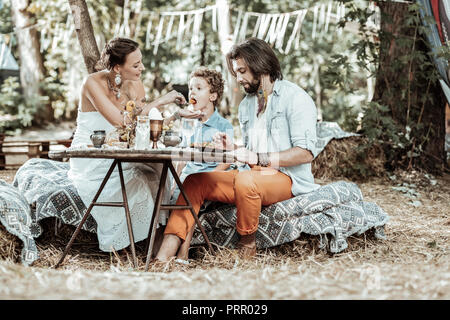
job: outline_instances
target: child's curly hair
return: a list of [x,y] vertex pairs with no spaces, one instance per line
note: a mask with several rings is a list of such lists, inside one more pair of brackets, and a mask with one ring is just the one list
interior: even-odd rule
[[206,80],[210,88],[210,93],[217,93],[217,99],[213,103],[216,108],[220,103],[221,99],[223,95],[224,87],[224,81],[220,72],[203,67],[200,67],[191,72],[189,80],[195,77],[200,77]]

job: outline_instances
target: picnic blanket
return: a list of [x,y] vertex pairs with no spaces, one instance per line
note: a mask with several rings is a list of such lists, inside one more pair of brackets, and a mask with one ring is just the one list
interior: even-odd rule
[[[313,192],[265,207],[261,212],[259,229],[256,236],[258,249],[271,247],[295,240],[303,233],[321,236],[321,247],[333,252],[340,252],[347,247],[346,238],[353,234],[359,234],[374,227],[376,237],[384,239],[384,226],[388,220],[388,215],[376,204],[364,201],[360,190],[356,184],[342,181],[338,181],[324,186]],[[34,241],[42,232],[38,222],[45,218],[55,217],[65,224],[77,226],[87,209],[67,175],[69,163],[36,158],[27,161],[17,172],[12,185],[0,180],[0,221],[10,233],[17,235],[25,243],[21,258],[23,264],[29,265],[40,257]],[[235,230],[236,208],[230,204],[210,207],[199,218],[210,240],[217,245],[233,247],[239,238]],[[320,122],[317,126],[317,148],[321,151],[331,139],[338,139],[358,135],[343,131],[336,123]],[[94,219],[90,215],[82,229],[95,233],[97,225]],[[200,232],[196,230],[192,244],[203,244],[203,238]]]

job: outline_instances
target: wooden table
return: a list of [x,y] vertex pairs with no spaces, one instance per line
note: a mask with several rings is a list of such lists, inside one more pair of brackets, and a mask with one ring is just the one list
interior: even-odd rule
[[[163,163],[163,168],[161,174],[160,181],[150,225],[147,243],[147,253],[145,270],[147,272],[151,258],[157,223],[161,210],[184,209],[190,209],[191,212],[205,240],[210,251],[214,252],[210,242],[187,196],[177,173],[173,165],[172,161],[186,161],[207,162],[234,163],[234,158],[222,152],[215,152],[214,150],[204,151],[188,148],[170,148],[146,150],[95,148],[91,148],[70,148],[63,151],[49,151],[49,157],[53,159],[68,158],[95,158],[112,159],[113,161],[98,190],[77,228],[73,234],[63,253],[55,267],[56,269],[63,261],[78,234],[94,206],[102,206],[123,207],[125,211],[134,267],[136,268],[137,264],[131,220],[128,204],[122,168],[122,162]],[[117,164],[118,168],[123,198],[123,202],[96,202]],[[175,181],[179,188],[181,193],[185,200],[187,205],[176,205],[162,204],[163,194],[168,174],[168,170],[170,170]]]

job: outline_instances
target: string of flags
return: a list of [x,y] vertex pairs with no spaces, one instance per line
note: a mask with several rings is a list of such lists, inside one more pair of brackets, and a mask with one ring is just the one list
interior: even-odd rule
[[[269,13],[247,12],[239,8],[230,10],[230,14],[234,16],[235,23],[232,34],[232,42],[237,43],[250,36],[257,37],[266,41],[282,54],[288,54],[293,49],[299,49],[302,26],[308,13],[312,12],[313,26],[311,37],[314,39],[328,32],[330,23],[336,23],[345,16],[345,5],[334,0],[327,3],[322,3],[310,8],[284,13]],[[144,32],[145,36],[144,46],[146,50],[153,49],[153,54],[157,54],[158,48],[172,39],[176,39],[176,49],[180,50],[186,38],[189,38],[191,50],[196,48],[199,43],[202,21],[207,18],[211,18],[212,31],[218,32],[217,16],[221,13],[217,4],[198,9],[183,11],[167,11],[161,12],[141,10],[142,0],[135,1],[125,0],[121,18],[117,23],[114,29],[114,36],[130,37],[132,33],[135,39]],[[41,23],[26,28],[41,27],[41,47],[55,47],[60,40],[67,40],[74,31],[73,22],[69,14],[65,26],[58,24],[53,28]],[[138,16],[132,19],[135,24],[135,29],[133,33],[130,26],[130,17],[132,11]],[[338,34],[342,34],[342,28],[338,28]],[[47,35],[56,34],[51,38]],[[145,20],[146,26],[141,22]]]
[[[239,42],[249,36],[261,38],[272,45],[282,54],[288,54],[291,49],[299,49],[302,25],[308,12],[313,12],[313,24],[312,39],[327,33],[331,21],[337,22],[345,16],[345,5],[331,0],[328,4],[323,3],[310,8],[284,13],[267,13],[245,12],[241,9],[231,9],[230,13],[237,15],[235,26],[233,32],[233,43]],[[191,49],[195,48],[199,41],[201,24],[204,17],[208,15],[211,19],[212,31],[217,31],[217,25],[218,5],[212,5],[204,8],[186,11],[176,11],[168,12],[140,11],[138,15],[138,21],[142,21],[142,15],[148,15],[145,37],[145,49],[153,49],[153,54],[157,54],[158,48],[172,39],[176,38],[176,50],[180,49],[185,37],[189,36]],[[123,20],[117,24],[115,36],[124,36],[129,37],[130,33],[126,32],[128,20],[126,2],[123,11],[124,15]],[[342,34],[342,27],[337,31]],[[289,23],[294,27],[288,28]]]

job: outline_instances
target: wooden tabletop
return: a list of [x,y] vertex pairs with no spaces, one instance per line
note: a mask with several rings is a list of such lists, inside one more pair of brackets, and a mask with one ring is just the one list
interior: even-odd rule
[[141,162],[147,162],[167,160],[178,161],[212,162],[229,163],[234,163],[235,159],[229,154],[225,153],[220,150],[209,150],[207,149],[203,151],[191,148],[166,148],[145,150],[123,149],[113,149],[88,147],[86,148],[79,148],[73,149],[69,148],[62,151],[49,151],[49,158],[53,159],[70,158],[95,158],[118,159],[126,161]]

